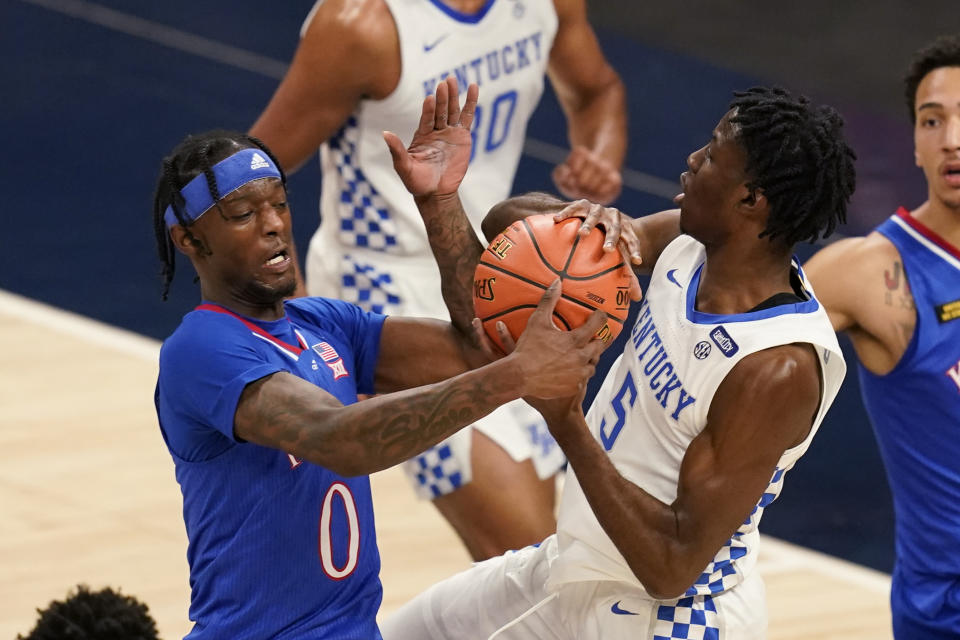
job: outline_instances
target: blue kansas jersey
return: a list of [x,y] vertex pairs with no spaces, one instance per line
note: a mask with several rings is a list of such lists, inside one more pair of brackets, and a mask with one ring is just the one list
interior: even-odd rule
[[195,624],[189,639],[293,638],[368,639],[380,637],[375,620],[382,594],[369,481],[368,477],[347,478],[282,452],[235,439],[232,423],[239,398],[246,384],[276,372],[287,371],[324,389],[346,404],[356,402],[357,393],[371,393],[383,316],[367,313],[344,302],[308,297],[286,303],[287,317],[269,323],[241,317],[220,306],[205,303],[185,316],[180,326],[162,346],[155,400],[161,430],[173,458],[183,497],[192,593],[190,615]]
[[895,617],[904,606],[909,615],[935,622],[944,629],[960,632],[960,252],[901,209],[877,228],[898,249],[916,307],[916,326],[911,340],[899,363],[888,375],[877,376],[859,366],[859,374],[864,399],[882,454],[895,503],[897,568],[894,575],[893,604]]

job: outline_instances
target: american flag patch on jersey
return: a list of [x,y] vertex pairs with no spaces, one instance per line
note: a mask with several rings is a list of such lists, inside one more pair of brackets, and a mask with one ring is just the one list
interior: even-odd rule
[[340,359],[339,355],[333,347],[327,343],[322,341],[312,346],[312,349],[326,362],[331,362]]

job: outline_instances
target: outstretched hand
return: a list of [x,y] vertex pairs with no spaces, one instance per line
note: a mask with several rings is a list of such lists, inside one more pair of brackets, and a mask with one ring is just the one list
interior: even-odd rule
[[470,158],[472,142],[470,132],[474,117],[478,96],[478,87],[475,83],[469,86],[464,107],[460,109],[457,83],[455,78],[449,77],[437,86],[435,95],[425,98],[418,127],[408,148],[404,148],[402,141],[396,134],[384,131],[383,136],[392,156],[395,169],[408,191],[416,198],[450,195],[456,192],[465,174]]

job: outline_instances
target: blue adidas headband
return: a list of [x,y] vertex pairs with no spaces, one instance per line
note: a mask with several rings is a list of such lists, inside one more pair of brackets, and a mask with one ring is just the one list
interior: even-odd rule
[[[218,190],[222,198],[252,181],[264,178],[282,178],[279,169],[261,149],[246,148],[212,166]],[[191,224],[200,217],[215,204],[207,183],[205,175],[201,172],[179,191],[185,202],[184,223]],[[171,204],[165,211],[164,218],[168,227],[180,224]]]

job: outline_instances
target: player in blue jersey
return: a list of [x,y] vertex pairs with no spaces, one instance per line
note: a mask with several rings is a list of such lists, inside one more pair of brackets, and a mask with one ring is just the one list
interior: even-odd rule
[[960,637],[960,384],[960,36],[940,38],[916,54],[905,80],[905,95],[914,132],[916,165],[922,169],[927,183],[927,200],[912,210],[902,207],[866,237],[844,239],[828,246],[809,259],[806,269],[837,330],[847,332],[857,353],[862,394],[880,448],[894,500],[896,529],[896,557],[891,598],[894,632],[898,640],[931,640]]
[[[554,176],[557,187],[569,197],[609,202],[619,194],[626,141],[625,88],[606,58],[587,19],[586,0],[319,0],[304,22],[300,42],[289,69],[266,108],[251,129],[251,134],[265,141],[285,168],[293,172],[319,151],[322,177],[319,227],[305,256],[307,293],[339,298],[376,312],[448,319],[440,294],[440,283],[415,203],[394,172],[380,134],[385,129],[405,135],[414,130],[423,98],[445,77],[458,77],[461,89],[476,82],[481,90],[473,131],[475,140],[470,167],[458,193],[476,229],[491,206],[510,195],[527,128],[548,77],[566,116],[571,152],[558,158]],[[402,466],[418,497],[431,500],[477,560],[537,541],[554,531],[555,475],[565,461],[539,415],[522,402],[501,408]],[[438,468],[438,473],[422,474],[423,467]]]
[[[509,640],[602,638],[606,640],[660,640],[690,638],[753,640],[766,636],[767,617],[763,582],[756,569],[761,515],[779,495],[787,473],[808,448],[841,384],[846,368],[832,325],[791,252],[794,243],[828,234],[844,216],[854,184],[853,154],[842,136],[842,121],[836,111],[778,89],[757,88],[737,93],[705,146],[689,155],[678,208],[634,220],[604,207],[578,204],[571,207],[541,194],[510,200],[487,215],[492,233],[531,213],[554,211],[561,217],[587,212],[586,228],[597,223],[599,213],[613,244],[623,232],[629,255],[638,252],[652,279],[622,353],[610,369],[585,417],[582,411],[583,394],[536,404],[570,461],[558,518],[558,532],[538,545],[487,560],[430,588],[386,619],[382,630],[386,640]],[[451,205],[450,216],[463,215]]]
[[[528,394],[548,397],[575,391],[592,373],[602,345],[591,337],[604,321],[598,312],[578,331],[559,332],[549,319],[560,288],[550,288],[515,354],[493,362],[480,350],[469,318],[456,325],[429,319],[389,318],[338,300],[307,297],[285,302],[296,286],[284,176],[269,150],[261,142],[239,133],[215,131],[185,139],[164,161],[154,201],[154,225],[168,289],[177,250],[188,257],[198,274],[202,303],[187,315],[162,347],[155,399],[162,434],[173,458],[183,497],[192,593],[190,616],[195,624],[188,638],[305,638],[368,639],[380,637],[375,618],[380,602],[379,563],[368,474],[401,462],[503,404]],[[445,283],[459,283],[461,272],[472,273],[482,248],[479,242],[451,253],[445,240],[451,224],[436,217],[440,202],[453,198],[467,163],[447,162],[453,150],[469,145],[476,87],[461,112],[455,93],[450,101],[444,83],[428,101],[401,174],[409,189],[417,196]],[[473,291],[447,286],[444,297],[458,319],[468,317]],[[358,404],[357,393],[384,394]]]

